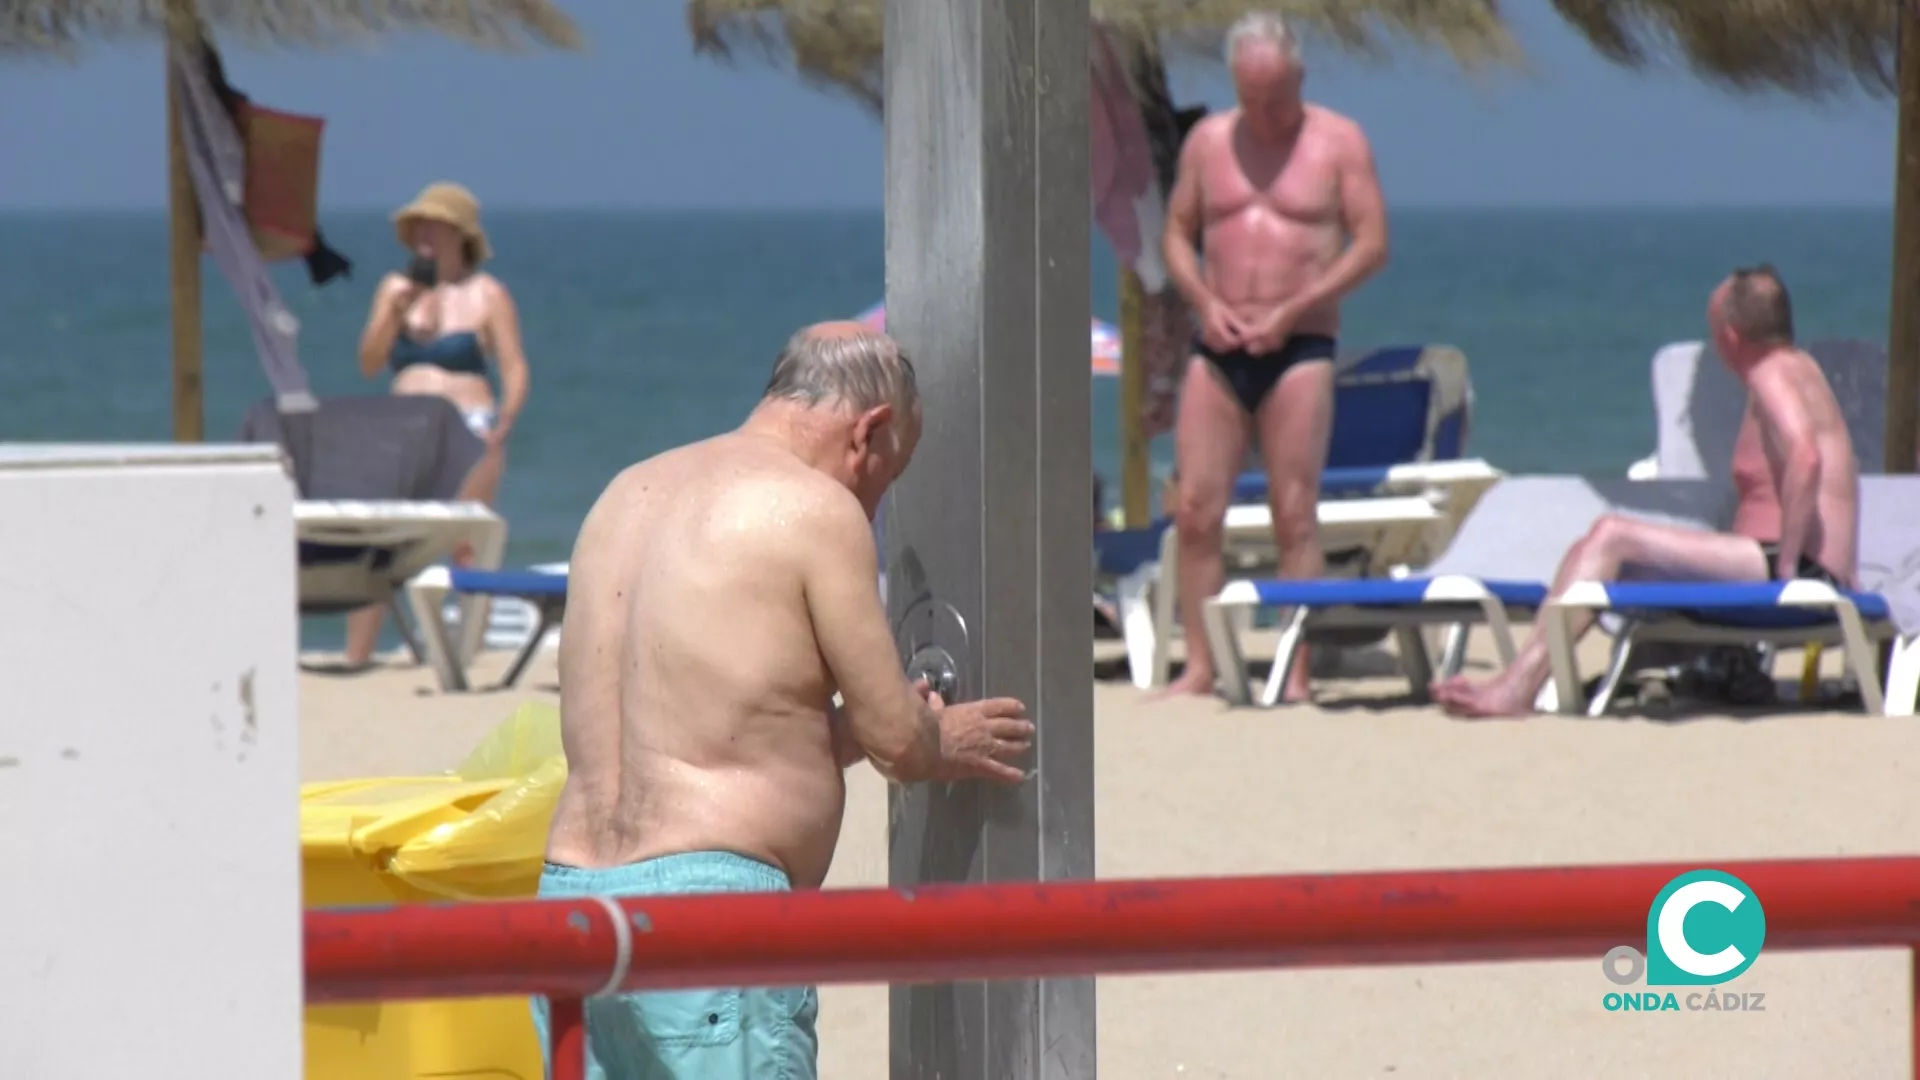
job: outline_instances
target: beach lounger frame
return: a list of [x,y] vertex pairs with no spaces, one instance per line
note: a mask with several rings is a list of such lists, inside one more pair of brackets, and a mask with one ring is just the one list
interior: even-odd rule
[[[367,560],[302,560],[300,568],[301,602],[303,614],[339,613],[369,604],[383,604],[395,613],[396,625],[417,660],[429,660],[430,650],[414,636],[428,630],[415,615],[412,631],[401,614],[399,598],[407,583],[444,560],[463,543],[471,549],[474,567],[490,569],[500,565],[507,541],[507,522],[484,503],[386,500],[301,500],[294,504],[296,538],[307,550],[330,549],[336,552],[367,551]],[[460,657],[469,657],[479,650],[486,620],[485,597],[463,602],[462,621],[467,630],[458,643]]]
[[1543,584],[1524,582],[1484,582],[1461,574],[1393,579],[1292,581],[1277,579],[1233,581],[1203,606],[1208,644],[1225,698],[1233,705],[1251,704],[1252,695],[1236,612],[1250,612],[1257,607],[1277,607],[1287,611],[1272,667],[1258,700],[1261,707],[1276,706],[1306,635],[1314,629],[1368,629],[1392,634],[1415,700],[1424,700],[1436,671],[1421,630],[1434,624],[1447,627],[1448,633],[1438,668],[1442,678],[1458,673],[1463,666],[1471,630],[1482,625],[1488,629],[1503,665],[1511,662],[1516,652],[1511,623],[1532,618],[1547,594]]
[[[1209,620],[1209,642],[1229,699],[1248,700],[1244,663],[1228,665],[1245,654],[1239,638],[1254,607],[1290,607],[1282,630],[1298,628],[1298,635],[1283,641],[1262,703],[1275,703],[1299,638],[1319,628],[1362,627],[1399,637],[1403,664],[1419,696],[1430,679],[1420,628],[1437,624],[1449,628],[1438,666],[1440,675],[1456,675],[1464,665],[1466,647],[1475,626],[1488,625],[1503,662],[1514,656],[1511,623],[1535,618],[1547,599],[1547,586],[1567,548],[1581,537],[1602,513],[1615,512],[1673,524],[1705,528],[1720,524],[1725,502],[1716,483],[1702,480],[1637,481],[1603,477],[1541,476],[1505,478],[1478,500],[1474,511],[1450,537],[1446,552],[1419,572],[1388,580],[1249,581],[1223,590]],[[1536,708],[1551,711],[1558,706],[1551,680],[1536,699]]]
[[470,690],[465,661],[453,651],[451,636],[443,614],[449,595],[458,594],[464,598],[515,599],[531,607],[534,622],[504,676],[492,689],[514,687],[548,635],[564,619],[568,573],[538,567],[524,570],[485,570],[473,568],[435,569],[409,583],[406,592],[409,605],[425,639],[426,660],[444,691],[454,692]]
[[[1663,641],[1702,645],[1772,643],[1780,647],[1837,646],[1858,682],[1865,711],[1872,715],[1914,716],[1920,673],[1920,647],[1912,637],[1902,635],[1889,620],[1886,603],[1874,594],[1845,592],[1814,580],[1763,583],[1579,582],[1543,608],[1555,696],[1561,713],[1602,717],[1629,668],[1633,647],[1640,642]],[[1597,692],[1590,699],[1583,696],[1569,623],[1576,614],[1616,611],[1627,619]],[[1885,690],[1879,676],[1881,649],[1891,646]],[[1807,618],[1790,618],[1793,612],[1806,612]]]
[[[1379,562],[1382,570],[1389,566],[1423,561],[1444,546],[1444,518],[1431,501],[1417,496],[1326,501],[1318,504],[1319,540],[1323,549],[1332,552],[1362,550],[1369,565]],[[1134,582],[1132,590],[1123,590],[1120,597],[1123,625],[1138,625],[1139,619],[1131,617],[1141,603],[1150,603],[1151,635],[1147,645],[1138,650],[1148,663],[1135,666],[1136,650],[1129,650],[1134,683],[1144,689],[1167,685],[1171,669],[1171,649],[1179,596],[1178,530],[1170,524],[1161,535],[1159,556],[1143,580]],[[1223,524],[1223,560],[1230,569],[1238,564],[1271,565],[1275,557],[1270,510],[1265,505],[1230,506]]]
[[[1329,552],[1362,551],[1362,576],[1382,576],[1397,566],[1425,564],[1441,552],[1478,499],[1504,476],[1483,460],[1464,459],[1369,468],[1330,469],[1323,477],[1323,489],[1329,493],[1369,492],[1373,497],[1323,499],[1317,508],[1321,546]],[[1178,606],[1178,538],[1176,528],[1168,527],[1162,536],[1158,561],[1119,582],[1118,597],[1133,683],[1144,690],[1169,683],[1174,622]],[[1223,524],[1223,557],[1229,566],[1250,561],[1269,565],[1275,557],[1270,509],[1262,502],[1230,506]],[[1264,499],[1265,478],[1243,476],[1236,484],[1236,498],[1245,493]]]

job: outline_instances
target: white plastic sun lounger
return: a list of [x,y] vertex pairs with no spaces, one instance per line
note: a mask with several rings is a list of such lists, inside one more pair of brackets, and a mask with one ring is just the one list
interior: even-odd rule
[[[1920,664],[1920,476],[1867,475],[1861,478],[1860,591],[1843,591],[1812,581],[1751,583],[1647,582],[1579,582],[1544,609],[1556,696],[1562,712],[1602,715],[1627,669],[1635,645],[1652,640],[1706,645],[1768,642],[1784,647],[1837,646],[1859,684],[1864,706],[1872,714],[1913,716]],[[1584,700],[1567,619],[1581,610],[1619,612],[1626,620],[1598,693]],[[1882,647],[1891,647],[1885,690],[1881,688],[1878,661]]]
[[1463,663],[1471,627],[1487,625],[1504,664],[1515,654],[1509,622],[1530,618],[1541,603],[1562,557],[1602,513],[1619,512],[1670,522],[1710,526],[1718,524],[1728,508],[1721,486],[1708,481],[1633,481],[1622,478],[1519,477],[1502,480],[1481,499],[1442,555],[1423,571],[1398,580],[1293,581],[1268,578],[1233,581],[1205,606],[1209,645],[1227,700],[1240,705],[1253,698],[1240,636],[1244,622],[1232,616],[1261,606],[1288,609],[1273,668],[1260,699],[1265,706],[1276,704],[1301,638],[1316,630],[1360,628],[1395,633],[1403,665],[1416,696],[1423,694],[1434,670],[1418,628],[1437,623],[1452,627],[1440,666],[1442,674],[1455,674]]
[[[407,581],[450,557],[463,544],[471,547],[475,568],[497,568],[504,553],[507,531],[505,521],[482,503],[387,501],[299,501],[294,506],[299,551],[301,611],[305,614],[336,614],[374,605],[394,605],[397,593]],[[466,632],[460,645],[464,657],[478,649],[484,628],[484,597],[475,597],[462,609]]]
[[[1419,496],[1329,500],[1317,504],[1321,549],[1330,553],[1361,551],[1372,564],[1383,568],[1426,561],[1445,544],[1446,516],[1434,502]],[[1170,648],[1178,602],[1178,534],[1169,526],[1160,537],[1160,555],[1147,580],[1121,592],[1122,625],[1135,624],[1141,606],[1150,595],[1152,627],[1151,640],[1129,650],[1130,666],[1135,685],[1144,688],[1166,685],[1171,665]],[[1248,562],[1271,563],[1274,557],[1271,515],[1266,505],[1230,506],[1224,522],[1223,557],[1228,568]]]
[[[1641,476],[1673,479],[1729,476],[1732,451],[1745,410],[1746,392],[1737,379],[1700,341],[1669,343],[1656,352],[1651,363],[1651,384],[1657,435],[1656,453],[1634,466]],[[1820,364],[1845,417],[1856,450],[1866,471],[1877,472],[1883,443],[1887,360],[1882,347],[1864,340],[1838,339],[1817,341],[1806,346],[1807,352]]]
[[[1321,494],[1322,499],[1348,499],[1364,497],[1421,496],[1434,504],[1446,520],[1446,535],[1451,536],[1483,494],[1506,475],[1484,460],[1473,458],[1376,466],[1329,468],[1322,473]],[[1239,505],[1258,505],[1267,502],[1267,477],[1261,472],[1247,472],[1237,479],[1232,502]]]

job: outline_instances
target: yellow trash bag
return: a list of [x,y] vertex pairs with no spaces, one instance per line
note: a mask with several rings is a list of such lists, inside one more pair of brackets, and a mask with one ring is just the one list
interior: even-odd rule
[[308,904],[381,903],[367,892],[390,894],[390,901],[527,897],[536,892],[551,817],[566,776],[556,709],[550,704],[528,703],[495,729],[453,772],[439,776],[338,781],[307,784],[302,788],[301,837],[308,876]]
[[[529,703],[493,731],[453,772],[437,776],[366,779],[307,784],[301,790],[301,831],[305,904],[310,907],[532,896],[536,891],[550,819],[566,774],[555,707]],[[308,1007],[305,1015],[306,1080],[359,1080],[363,1078],[541,1080],[542,1060],[525,998],[503,997]]]
[[527,703],[497,728],[453,771],[460,781],[472,784],[496,783],[491,795],[458,817],[446,821],[400,845],[387,861],[387,872],[420,891],[456,899],[532,896],[538,885],[550,823],[566,774],[556,707],[542,703]]

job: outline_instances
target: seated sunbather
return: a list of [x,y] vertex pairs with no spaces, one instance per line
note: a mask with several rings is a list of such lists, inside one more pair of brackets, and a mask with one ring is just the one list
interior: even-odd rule
[[[1844,417],[1818,363],[1794,345],[1790,298],[1777,272],[1765,266],[1737,271],[1715,289],[1709,301],[1708,320],[1715,349],[1748,390],[1748,404],[1730,466],[1739,499],[1730,533],[1713,533],[1614,515],[1602,516],[1560,563],[1551,591],[1557,597],[1576,581],[1616,581],[1624,569],[1663,579],[1744,582],[1809,578],[1848,588],[1856,581],[1859,472]],[[1465,716],[1509,716],[1527,713],[1551,672],[1542,624],[1538,623],[1514,662],[1495,678],[1476,684],[1458,676],[1433,685],[1433,695],[1449,713]],[[1592,624],[1587,616],[1568,627],[1576,638]]]

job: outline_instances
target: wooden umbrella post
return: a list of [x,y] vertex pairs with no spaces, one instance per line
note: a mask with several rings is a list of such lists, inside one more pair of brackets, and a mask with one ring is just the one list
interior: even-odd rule
[[1125,528],[1144,529],[1150,522],[1150,478],[1149,441],[1144,430],[1143,410],[1146,397],[1147,372],[1145,340],[1145,292],[1138,275],[1129,267],[1120,270],[1119,291],[1120,326],[1122,347],[1121,390],[1119,397],[1119,430],[1121,438],[1121,490]]
[[164,54],[166,89],[168,145],[168,182],[170,227],[173,439],[179,443],[204,442],[202,302],[201,279],[202,227],[187,156],[182,112],[186,104],[172,73],[172,45],[195,18],[193,0],[168,0],[168,45]]
[[1889,335],[1884,467],[1888,473],[1915,473],[1920,446],[1920,12],[1920,0],[1900,0],[1897,55],[1897,104],[1891,315]]

